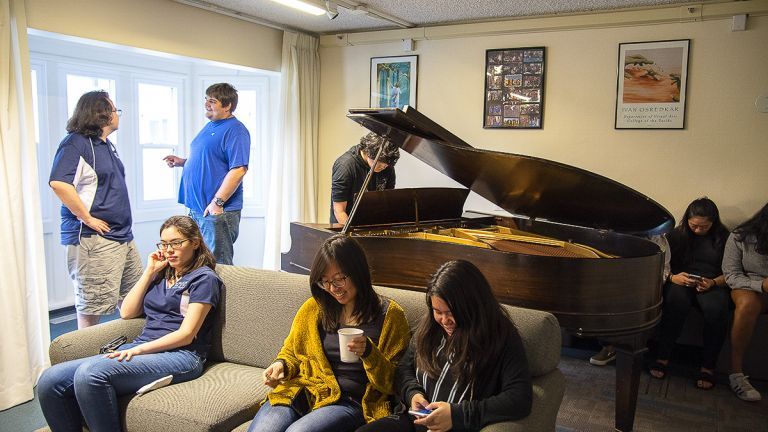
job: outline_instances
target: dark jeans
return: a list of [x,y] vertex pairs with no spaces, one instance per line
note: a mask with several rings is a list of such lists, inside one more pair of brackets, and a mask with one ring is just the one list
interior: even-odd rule
[[416,425],[412,422],[416,419],[406,412],[399,415],[391,415],[367,424],[357,429],[356,432],[398,432],[402,431],[409,432],[426,432],[427,430],[424,426]]
[[660,329],[661,330],[658,359],[670,359],[674,345],[681,333],[686,319],[692,307],[698,308],[704,317],[703,340],[704,345],[702,353],[701,366],[708,369],[715,369],[718,356],[727,334],[727,328],[729,309],[730,290],[723,286],[716,286],[706,292],[698,293],[695,288],[683,286],[668,282],[665,286],[663,313]]

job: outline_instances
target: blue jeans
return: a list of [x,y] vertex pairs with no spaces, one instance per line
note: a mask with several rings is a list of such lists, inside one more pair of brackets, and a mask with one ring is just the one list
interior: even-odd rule
[[189,215],[198,225],[200,229],[204,240],[216,259],[217,264],[225,264],[232,265],[234,252],[233,246],[239,234],[239,225],[241,217],[241,210],[227,211],[220,215],[209,215],[205,217],[199,212],[189,209]]
[[[57,364],[44,371],[38,382],[37,388],[40,405],[47,422],[53,432],[81,432],[83,417],[91,432],[110,432],[121,431],[121,420],[117,396],[133,393],[141,387],[155,380],[173,374],[172,384],[196,379],[202,373],[204,361],[195,352],[183,350],[158,353],[138,355],[127,361],[119,362],[115,359],[109,359],[99,355]],[[131,343],[122,345],[119,349],[126,349],[140,344]]]
[[286,406],[272,406],[268,401],[259,409],[247,432],[341,432],[352,431],[365,424],[361,405],[347,397],[343,397],[335,404],[319,408],[301,417],[293,408]]

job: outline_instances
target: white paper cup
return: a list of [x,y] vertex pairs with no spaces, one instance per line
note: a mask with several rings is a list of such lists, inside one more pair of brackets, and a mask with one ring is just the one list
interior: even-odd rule
[[359,357],[347,348],[347,344],[351,342],[355,338],[364,334],[363,329],[351,328],[342,328],[338,330],[340,357],[341,361],[347,363],[351,363],[359,361]]

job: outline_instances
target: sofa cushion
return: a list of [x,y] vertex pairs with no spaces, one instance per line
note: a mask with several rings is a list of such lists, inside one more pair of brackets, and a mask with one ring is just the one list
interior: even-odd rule
[[[194,380],[162,388],[148,393],[142,396],[133,396],[121,398],[121,404],[127,405],[125,421],[126,430],[150,432],[187,431],[229,431],[252,418],[258,410],[259,403],[265,396],[269,388],[262,384],[261,375],[264,369],[230,363],[213,363],[208,366],[200,377]],[[205,397],[191,397],[191,395],[205,395]]]
[[285,338],[288,334],[294,317],[299,308],[311,295],[307,276],[257,269],[224,265],[216,265],[216,271],[225,282],[225,288],[214,326],[213,344],[209,356],[213,361],[230,361],[240,364],[266,368],[272,363],[282,346]]

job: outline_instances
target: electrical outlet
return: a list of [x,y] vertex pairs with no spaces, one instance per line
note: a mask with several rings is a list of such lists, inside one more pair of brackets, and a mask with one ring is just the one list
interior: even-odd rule
[[755,106],[756,106],[758,112],[767,113],[768,113],[768,94],[764,95],[762,95],[758,96],[755,102]]

